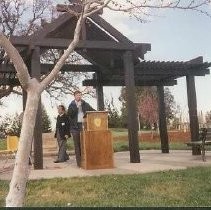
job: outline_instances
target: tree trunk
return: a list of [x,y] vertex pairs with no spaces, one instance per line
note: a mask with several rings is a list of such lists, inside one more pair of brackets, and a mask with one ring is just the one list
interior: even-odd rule
[[8,195],[6,199],[6,207],[22,207],[24,203],[24,200],[26,188],[26,184],[28,179],[30,167],[29,169],[29,158],[31,147],[32,140],[34,129],[36,117],[40,95],[41,95],[37,89],[32,87],[27,92],[28,95],[25,109],[24,114],[23,121],[20,138],[14,169],[12,179],[10,185],[10,189]]

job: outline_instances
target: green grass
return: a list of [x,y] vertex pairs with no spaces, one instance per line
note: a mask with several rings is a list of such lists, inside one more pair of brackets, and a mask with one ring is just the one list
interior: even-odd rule
[[[114,141],[113,144],[114,152],[127,151],[129,150],[128,143],[127,141],[123,140],[117,140],[119,141]],[[156,149],[160,149],[160,143],[152,143],[142,142],[144,143],[139,143],[139,148],[143,150]],[[176,150],[179,149],[188,149],[186,145],[182,143],[170,143],[170,149]],[[72,138],[69,138],[67,142],[67,146],[68,150],[74,150],[74,144]],[[6,149],[6,141],[2,140],[0,140],[0,150],[2,150]]]
[[[128,151],[129,150],[128,141],[123,140],[119,140],[117,141],[113,141],[113,146],[114,152]],[[159,142],[153,143],[144,142],[140,142],[139,145],[140,150],[146,150],[155,149],[160,150],[161,148],[161,144]],[[170,143],[170,149],[173,150],[185,150],[190,149],[185,144],[181,143]],[[67,142],[67,146],[68,150],[74,150],[74,144],[72,138],[69,138]]]
[[[127,141],[123,141],[119,140],[121,141],[114,141],[113,144],[114,152],[128,151],[129,149],[128,143]],[[152,149],[159,150],[161,149],[161,145],[158,141],[158,143],[154,143],[140,142],[139,145],[140,150],[148,150]],[[184,150],[191,149],[189,146],[189,148],[183,143],[170,143],[169,146],[171,150]]]
[[68,139],[67,142],[67,149],[70,150],[74,150],[74,145],[72,137]]
[[128,135],[128,130],[123,128],[113,128],[109,130],[113,131],[112,132],[112,135],[113,137],[126,136]]
[[[30,181],[27,189],[26,206],[97,206],[175,206],[211,206],[211,167],[199,167],[197,168],[190,168],[186,170],[173,171],[152,173],[135,175],[108,175],[92,177],[57,179],[34,181]],[[8,182],[0,181],[0,206],[4,206],[4,200],[8,190]]]
[[4,140],[0,139],[0,150],[4,150],[7,149],[6,140]]

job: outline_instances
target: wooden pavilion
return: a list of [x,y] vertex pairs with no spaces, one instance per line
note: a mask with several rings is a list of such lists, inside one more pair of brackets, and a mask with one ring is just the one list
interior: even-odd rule
[[[151,50],[151,44],[145,43],[134,43],[122,34],[102,18],[100,14],[94,14],[88,18],[83,26],[79,43],[75,51],[91,64],[67,64],[63,66],[62,71],[67,72],[73,71],[82,72],[94,72],[92,79],[83,81],[83,85],[88,86],[94,86],[96,89],[98,110],[104,110],[104,105],[103,86],[126,86],[126,93],[128,112],[128,133],[130,156],[130,163],[140,163],[140,157],[138,139],[138,123],[134,93],[135,86],[157,86],[159,101],[159,124],[161,143],[161,148],[163,153],[169,153],[169,145],[166,122],[164,96],[164,86],[171,86],[177,84],[177,79],[181,77],[186,77],[187,85],[187,93],[190,121],[191,141],[197,141],[199,129],[197,114],[197,105],[195,85],[195,76],[204,76],[209,73],[210,63],[204,62],[202,56],[186,62],[154,62],[144,60],[144,55]],[[41,75],[48,74],[53,67],[53,64],[42,64],[39,57],[49,49],[66,49],[72,39],[77,19],[73,16],[67,13],[63,13],[56,19],[51,22],[46,24],[33,34],[27,37],[18,36],[9,38],[13,45],[20,51],[22,56],[27,64],[31,76],[40,79]],[[34,134],[34,169],[43,169],[42,135],[41,130],[41,106],[39,106]],[[2,62],[0,66],[0,86],[18,86],[20,85],[13,65]],[[192,151],[193,155],[201,154],[199,148],[194,147]],[[27,95],[23,92],[23,104],[25,104]]]

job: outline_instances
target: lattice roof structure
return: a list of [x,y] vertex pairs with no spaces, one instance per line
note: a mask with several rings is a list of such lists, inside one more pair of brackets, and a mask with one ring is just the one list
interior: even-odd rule
[[[151,49],[151,45],[147,43],[133,43],[114,28],[99,15],[92,15],[86,22],[85,26],[86,32],[82,29],[81,40],[76,50],[81,55],[93,65],[80,65],[75,68],[72,66],[65,66],[62,71],[88,71],[93,72],[100,71],[105,79],[101,84],[117,86],[119,81],[119,86],[124,85],[121,76],[124,75],[123,66],[122,52],[126,50],[132,50],[133,53],[134,69],[136,81],[136,85],[158,85],[160,81],[162,85],[172,85],[176,84],[175,78],[176,79],[180,77],[189,75],[202,76],[209,73],[210,63],[204,63],[202,58],[197,59],[198,63],[192,62],[171,62],[149,61],[143,61],[145,53]],[[65,49],[68,45],[73,35],[76,22],[76,18],[65,13],[52,22],[45,25],[39,30],[29,37],[12,37],[11,40],[13,44],[23,50],[33,49],[34,46],[39,46],[43,51],[49,49]],[[2,64],[0,67],[0,85],[19,85],[18,81],[15,80],[14,75],[15,71],[10,65]],[[42,64],[41,73],[44,74],[48,72],[52,67],[52,65]],[[96,84],[94,79],[90,81],[84,81],[83,85],[92,85]],[[6,73],[12,73],[11,77]],[[107,77],[111,78],[108,81]]]

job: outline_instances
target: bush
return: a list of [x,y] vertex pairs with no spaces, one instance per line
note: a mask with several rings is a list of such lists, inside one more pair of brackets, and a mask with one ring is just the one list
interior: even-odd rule
[[0,138],[4,138],[8,135],[11,135],[20,136],[21,128],[22,124],[21,123],[21,118],[17,113],[13,116],[7,115],[4,119],[3,117],[2,123],[0,125],[0,133],[1,137]]
[[51,122],[46,110],[44,106],[42,104],[42,132],[45,133],[50,133],[52,130],[51,126]]
[[[4,138],[8,135],[14,135],[19,137],[20,135],[22,124],[23,113],[22,112],[19,116],[17,113],[14,115],[8,115],[4,117],[0,124],[0,138]],[[51,126],[51,122],[49,117],[43,105],[42,108],[42,132],[45,133],[49,133],[52,131]]]

